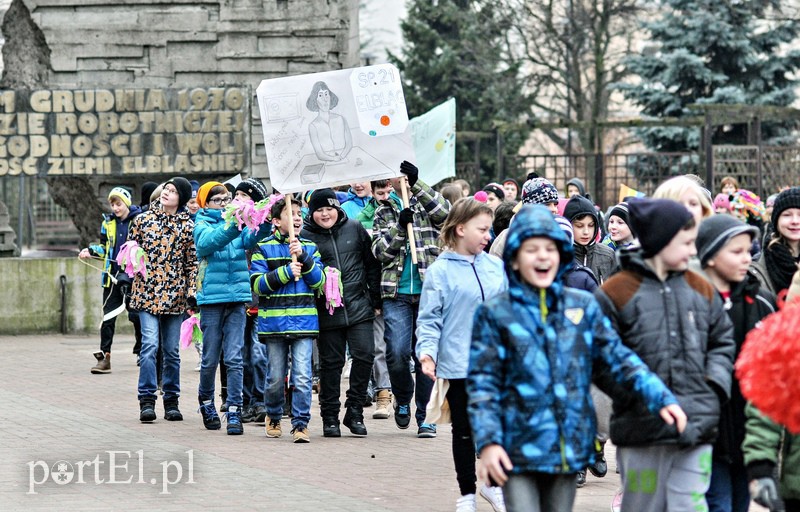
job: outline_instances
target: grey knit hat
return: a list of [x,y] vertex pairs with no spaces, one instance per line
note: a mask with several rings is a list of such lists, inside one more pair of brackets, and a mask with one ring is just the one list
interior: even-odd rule
[[725,214],[718,214],[705,219],[700,225],[697,238],[695,243],[698,253],[698,257],[702,267],[706,267],[708,263],[716,254],[721,249],[733,238],[741,234],[749,234],[752,238],[757,237],[759,232],[757,228],[744,223],[731,215]]

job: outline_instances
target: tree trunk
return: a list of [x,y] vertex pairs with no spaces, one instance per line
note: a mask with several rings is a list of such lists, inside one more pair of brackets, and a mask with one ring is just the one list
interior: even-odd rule
[[[50,51],[43,33],[33,21],[29,11],[22,0],[13,0],[3,20],[2,27],[5,42],[3,49],[4,68],[0,88],[47,88],[50,67]],[[84,177],[53,177],[46,179],[50,194],[58,205],[66,209],[80,234],[80,246],[85,247],[97,238],[98,225],[102,212],[101,204],[97,199],[95,188],[89,179]]]

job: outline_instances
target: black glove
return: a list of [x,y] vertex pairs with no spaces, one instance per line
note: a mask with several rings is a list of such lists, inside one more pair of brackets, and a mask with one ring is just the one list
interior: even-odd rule
[[778,494],[777,486],[774,479],[770,477],[763,477],[752,480],[749,485],[750,494],[755,502],[760,505],[767,508],[772,512],[782,512],[785,510],[784,505]]
[[408,225],[413,222],[413,212],[410,208],[406,208],[401,210],[399,214],[398,224],[403,230],[407,229]]
[[411,163],[407,161],[403,161],[400,166],[401,173],[407,176],[409,187],[413,187],[417,181],[419,172],[417,167]]

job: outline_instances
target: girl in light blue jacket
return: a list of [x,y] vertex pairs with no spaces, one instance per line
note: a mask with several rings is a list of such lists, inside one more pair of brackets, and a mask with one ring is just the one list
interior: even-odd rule
[[[481,303],[506,290],[507,280],[502,260],[483,252],[491,238],[490,231],[493,217],[492,210],[485,204],[470,198],[462,198],[454,204],[441,230],[440,238],[445,250],[427,270],[423,284],[416,334],[417,338],[416,353],[424,373],[433,379],[447,379],[449,386],[445,395],[451,411],[453,456],[461,495],[456,507],[474,507],[476,496],[475,447],[468,418],[465,382],[467,373],[474,312]],[[492,503],[497,511],[502,505],[502,494],[500,488],[483,485],[479,494]],[[422,424],[420,432],[426,427],[435,433],[435,425]]]
[[243,433],[241,419],[243,376],[243,366],[242,353],[246,315],[245,304],[252,300],[249,282],[249,270],[245,251],[255,247],[259,241],[270,234],[269,226],[263,226],[256,235],[248,227],[240,231],[236,223],[228,225],[222,216],[225,208],[231,200],[229,193],[222,183],[211,181],[200,187],[196,199],[201,209],[197,213],[194,229],[194,237],[198,260],[197,291],[197,300],[200,310],[200,324],[203,335],[203,346],[198,395],[204,426],[210,430],[221,429],[221,422],[214,406],[214,385],[216,370],[222,350],[227,376],[227,434],[237,435]]

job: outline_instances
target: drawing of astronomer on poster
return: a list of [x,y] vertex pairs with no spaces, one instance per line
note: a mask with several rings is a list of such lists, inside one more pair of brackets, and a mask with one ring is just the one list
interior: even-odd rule
[[267,161],[272,187],[284,193],[288,193],[398,176],[400,163],[404,160],[414,161],[414,152],[399,72],[392,64],[381,65],[265,80],[257,88]]

